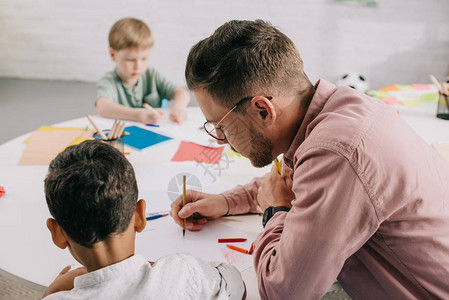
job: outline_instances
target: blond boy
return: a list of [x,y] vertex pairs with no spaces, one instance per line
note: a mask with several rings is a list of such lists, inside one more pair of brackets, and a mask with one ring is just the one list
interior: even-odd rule
[[173,84],[152,67],[148,67],[148,60],[154,41],[151,31],[143,21],[132,18],[125,18],[116,22],[112,27],[109,34],[109,52],[111,59],[117,64],[115,69],[105,74],[97,84],[96,106],[98,114],[103,117],[121,119],[153,124],[157,124],[162,116],[162,110],[144,109],[145,103],[152,107],[160,108],[163,98],[174,101],[170,111],[170,119],[175,122],[180,123],[187,118],[186,107],[190,100],[190,96],[186,89]]

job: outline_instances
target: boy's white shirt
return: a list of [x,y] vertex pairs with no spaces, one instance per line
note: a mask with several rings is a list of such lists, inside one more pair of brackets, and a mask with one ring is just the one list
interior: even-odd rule
[[54,299],[183,299],[243,299],[244,287],[240,272],[233,266],[225,263],[215,262],[207,263],[190,255],[184,254],[175,254],[159,258],[152,267],[142,255],[137,254],[120,262],[86,274],[76,277],[74,283],[74,289],[49,295],[45,299],[49,300]]

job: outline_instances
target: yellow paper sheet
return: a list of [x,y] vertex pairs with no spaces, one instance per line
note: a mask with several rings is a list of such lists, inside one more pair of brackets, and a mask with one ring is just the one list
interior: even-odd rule
[[36,165],[49,164],[53,158],[75,140],[85,133],[85,131],[79,130],[53,130],[49,131],[43,130],[45,131],[35,131],[30,138],[19,162],[19,165]]
[[[85,131],[88,135],[82,137],[86,137],[78,143],[80,143],[86,139],[87,139],[92,136],[92,135],[95,131],[94,129],[90,129],[86,130],[87,128],[86,126],[86,129],[82,128],[63,127],[61,127],[47,126],[45,125],[38,128],[37,131],[51,131],[55,130],[72,131]],[[24,143],[28,143],[31,137],[24,141]]]

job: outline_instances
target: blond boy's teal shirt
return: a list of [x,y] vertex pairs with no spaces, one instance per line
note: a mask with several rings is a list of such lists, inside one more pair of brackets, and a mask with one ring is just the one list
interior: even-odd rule
[[113,102],[129,107],[142,107],[143,103],[147,103],[153,107],[161,107],[161,100],[164,99],[170,100],[176,88],[176,85],[169,81],[153,68],[148,68],[139,78],[136,86],[130,87],[125,87],[122,81],[115,70],[106,73],[97,84],[97,89],[96,100],[103,97],[107,98]]

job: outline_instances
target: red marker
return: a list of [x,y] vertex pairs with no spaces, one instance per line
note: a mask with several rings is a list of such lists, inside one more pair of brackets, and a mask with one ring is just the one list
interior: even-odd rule
[[242,238],[222,238],[220,239],[219,237],[218,242],[218,243],[222,243],[237,242],[243,242],[247,240],[248,239]]
[[249,253],[248,250],[232,245],[226,244],[227,247],[233,250],[241,252],[245,254],[248,254]]
[[250,249],[249,250],[249,254],[252,254],[254,249],[254,246],[252,242]]

